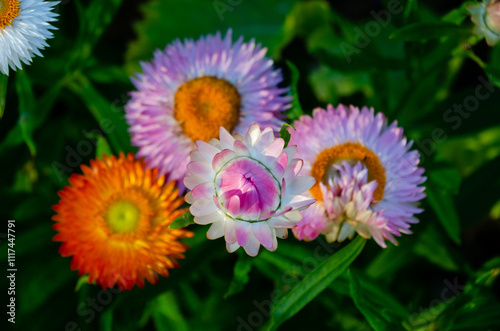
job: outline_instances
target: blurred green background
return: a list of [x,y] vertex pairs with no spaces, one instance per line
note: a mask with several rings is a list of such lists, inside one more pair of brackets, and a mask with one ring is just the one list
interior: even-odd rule
[[[62,258],[57,252],[59,243],[52,242],[52,206],[58,202],[57,191],[67,184],[67,177],[103,151],[133,151],[122,110],[133,87],[128,77],[140,70],[139,61],[151,60],[152,52],[176,39],[232,29],[235,37],[254,38],[264,45],[285,76],[284,86],[290,85],[297,99],[289,119],[296,119],[299,103],[307,114],[315,107],[341,103],[372,107],[399,123],[421,153],[428,180],[420,223],[412,226],[414,234],[401,237],[399,246],[382,249],[370,240],[352,266],[279,329],[394,330],[500,330],[500,285],[496,278],[500,271],[500,89],[500,46],[492,48],[471,33],[473,26],[463,3],[455,1],[379,0],[342,1],[256,0],[150,0],[64,0],[55,9],[61,15],[55,25],[59,29],[40,59],[9,76],[4,114],[0,122],[0,213],[5,235],[8,219],[16,219],[16,323],[8,327],[23,330],[255,330],[269,326],[271,302],[280,303],[280,294],[289,291],[325,258],[348,244],[327,244],[321,239],[307,243],[297,241],[293,236],[281,241],[275,254],[262,250],[257,258],[227,253],[221,240],[207,241],[204,226],[190,226],[197,235],[187,241],[191,247],[180,267],[154,285],[120,294],[78,281],[77,271],[70,271],[70,258]],[[4,234],[0,248],[0,260],[7,270],[7,244]],[[113,125],[111,135],[103,134],[102,125]]]

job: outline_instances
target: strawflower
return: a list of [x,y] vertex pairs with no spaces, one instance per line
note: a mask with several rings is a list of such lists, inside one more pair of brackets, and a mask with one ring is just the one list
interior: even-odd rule
[[473,32],[476,34],[485,38],[489,46],[494,46],[500,39],[500,1],[496,0],[485,0],[475,5],[468,5],[467,9],[471,14],[471,19],[475,26]]
[[48,30],[57,29],[49,23],[56,21],[57,14],[52,11],[54,6],[60,1],[52,1],[48,2],[39,0],[0,0],[0,72],[6,75],[9,75],[9,66],[12,70],[21,69],[21,63],[30,64],[34,55],[43,57],[40,51],[49,46],[45,40],[52,38],[53,34]]
[[419,155],[417,151],[410,151],[412,144],[403,135],[403,131],[394,121],[390,126],[382,112],[375,115],[373,109],[340,106],[336,109],[329,105],[327,109],[315,109],[312,116],[303,116],[293,124],[297,130],[289,129],[291,135],[290,144],[297,144],[297,157],[304,160],[303,173],[314,177],[317,181],[308,194],[319,201],[314,206],[303,211],[303,219],[293,231],[296,237],[301,240],[313,240],[321,233],[325,234],[328,242],[341,241],[352,237],[357,233],[365,238],[372,238],[382,247],[386,247],[385,240],[397,243],[394,237],[410,233],[410,224],[419,222],[413,215],[422,211],[416,204],[425,197],[424,187],[419,186],[427,179],[422,176],[424,169],[418,167]]
[[88,282],[100,284],[104,289],[117,285],[121,290],[133,288],[136,283],[142,289],[146,278],[152,285],[158,281],[158,275],[166,277],[169,273],[168,269],[179,267],[177,260],[182,258],[187,247],[178,239],[191,237],[193,233],[182,229],[175,230],[168,227],[171,222],[187,210],[178,208],[183,204],[183,199],[179,196],[174,182],[166,182],[164,176],[158,177],[157,169],[146,169],[143,160],[135,160],[132,154],[126,156],[122,154],[118,158],[104,156],[102,160],[98,159],[91,161],[90,166],[82,166],[83,175],[73,174],[69,179],[70,185],[65,187],[59,192],[60,202],[52,208],[58,213],[52,219],[57,222],[53,227],[58,233],[53,240],[62,242],[59,252],[63,256],[72,256],[71,270],[79,269],[79,276],[88,274]]
[[190,211],[195,216],[194,221],[199,224],[212,224],[207,233],[209,239],[225,238],[227,250],[233,252],[242,246],[249,256],[256,256],[261,245],[272,252],[278,247],[277,238],[287,238],[288,229],[295,226],[302,219],[301,212],[316,200],[301,194],[314,184],[314,179],[309,176],[298,176],[303,164],[302,160],[294,158],[296,150],[295,146],[284,147],[284,139],[276,138],[270,126],[261,131],[257,124],[253,124],[243,137],[239,134],[231,135],[224,128],[220,127],[220,140],[212,138],[209,142],[197,141],[197,150],[191,153],[192,162],[188,166],[191,175],[183,179],[186,187],[193,190],[186,195],[186,201],[191,204]]

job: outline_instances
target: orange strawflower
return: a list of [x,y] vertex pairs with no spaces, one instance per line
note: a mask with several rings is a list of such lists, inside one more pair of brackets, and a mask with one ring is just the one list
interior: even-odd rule
[[176,260],[184,257],[183,253],[188,248],[178,239],[192,237],[192,233],[186,230],[168,228],[169,224],[177,217],[184,213],[187,209],[178,209],[184,201],[183,197],[179,197],[175,182],[165,182],[165,176],[158,177],[158,169],[146,169],[143,160],[135,160],[132,154],[125,156],[122,152],[119,158],[112,156],[90,161],[90,167],[82,165],[83,175],[74,174],[69,178],[70,186],[66,186],[58,193],[61,199],[53,208],[57,213],[52,219],[57,222],[53,227],[58,233],[52,240],[62,242],[59,252],[63,256],[72,256],[71,270],[79,269],[79,276],[89,274],[88,282],[99,284],[105,289],[117,285],[121,290],[133,288],[136,283],[140,288],[144,288],[144,278],[153,284],[157,282],[159,275],[168,276],[168,269],[180,266]]

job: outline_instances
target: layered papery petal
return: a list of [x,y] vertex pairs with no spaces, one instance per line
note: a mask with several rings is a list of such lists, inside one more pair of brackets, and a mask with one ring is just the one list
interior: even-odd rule
[[[213,139],[208,143],[213,149],[201,144],[205,150],[199,153],[205,160],[190,163],[190,174],[185,180],[186,186],[193,188],[188,196],[195,222],[199,224],[213,223],[207,234],[208,239],[214,239],[224,235],[228,251],[232,252],[241,246],[251,256],[257,255],[260,245],[273,252],[277,247],[277,237],[286,238],[287,234],[286,228],[293,228],[303,218],[299,210],[305,209],[316,200],[301,194],[307,191],[314,183],[314,178],[301,176],[298,173],[302,164],[300,160],[290,159],[295,153],[295,147],[285,150],[283,140],[275,137],[272,128],[261,130],[258,124],[253,124],[242,138],[238,136],[229,137],[222,128],[220,132],[221,140]],[[210,153],[215,149],[219,150],[216,154]],[[211,178],[206,178],[206,174],[213,174]],[[199,161],[199,154],[193,154]],[[205,157],[213,154],[211,159]],[[193,182],[198,184],[193,187]]]
[[[312,240],[323,232],[329,242],[351,238],[357,233],[366,238],[373,238],[381,247],[385,247],[385,239],[395,243],[394,237],[408,232],[409,224],[414,223],[413,215],[422,211],[417,205],[419,200],[425,197],[424,188],[417,186],[424,182],[423,169],[418,167],[419,159],[418,152],[409,150],[411,146],[403,135],[403,131],[395,122],[389,125],[382,113],[375,115],[373,109],[340,106],[336,109],[329,105],[327,110],[318,108],[313,111],[313,117],[303,116],[293,124],[296,130],[288,129],[291,135],[290,144],[297,145],[297,157],[304,160],[302,174],[313,175],[317,182],[302,199],[318,198],[318,203],[302,212],[303,219],[293,231],[296,237],[301,240]],[[302,200],[292,197],[286,204],[299,208]],[[287,184],[287,192],[293,194],[296,186]],[[293,178],[293,173],[286,173],[285,178]]]
[[218,221],[212,224],[207,233],[207,238],[210,239],[216,239],[221,237],[224,236],[224,227],[225,223],[222,219],[221,221]]

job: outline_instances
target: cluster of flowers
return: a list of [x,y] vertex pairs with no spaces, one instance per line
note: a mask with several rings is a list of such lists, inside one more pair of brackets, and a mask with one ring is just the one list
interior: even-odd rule
[[189,230],[168,228],[175,218],[186,211],[180,208],[183,194],[196,224],[211,224],[207,234],[208,239],[224,238],[228,252],[233,252],[241,247],[251,256],[256,256],[261,246],[273,252],[278,247],[277,238],[286,238],[290,228],[299,240],[313,240],[322,232],[329,241],[341,241],[357,233],[366,238],[373,238],[384,248],[386,239],[396,243],[394,237],[409,232],[410,224],[417,222],[413,215],[422,211],[416,205],[423,197],[423,169],[418,167],[419,155],[414,151],[395,122],[390,126],[382,113],[375,115],[373,109],[340,106],[314,110],[312,117],[305,114],[289,128],[290,139],[288,145],[277,135],[284,123],[284,113],[292,101],[287,88],[277,87],[282,81],[281,71],[273,69],[273,61],[265,56],[266,50],[252,40],[246,44],[241,37],[234,43],[230,30],[223,38],[220,33],[195,40],[176,41],[163,51],[157,51],[152,62],[142,64],[143,73],[132,79],[138,90],[131,93],[131,99],[125,108],[133,144],[138,147],[137,159],[132,155],[99,159],[82,168],[83,175],[72,174],[69,185],[59,193],[61,200],[54,208],[56,212],[54,229],[59,232],[55,239],[63,242],[60,251],[63,256],[73,256],[72,267],[104,287],[115,285],[129,289],[136,284],[142,286],[145,278],[154,284],[157,274],[166,275],[167,269],[176,266],[186,248],[178,239],[193,236]]
[[[279,88],[283,76],[262,47],[253,40],[245,43],[242,36],[234,42],[229,30],[223,38],[220,33],[195,40],[175,41],[162,51],[158,50],[150,63],[142,63],[142,73],[131,79],[138,90],[131,93],[131,99],[125,109],[133,145],[138,147],[137,155],[105,156],[81,167],[83,174],[73,174],[69,179],[69,185],[59,192],[60,202],[54,207],[57,234],[53,239],[62,242],[60,254],[72,257],[71,268],[105,288],[117,285],[122,289],[144,286],[144,278],[154,284],[160,275],[167,276],[170,268],[176,267],[187,247],[179,240],[193,235],[189,230],[168,228],[173,220],[187,211],[182,203],[188,202],[196,224],[211,224],[207,234],[208,239],[224,238],[228,252],[233,252],[241,247],[251,256],[257,256],[261,245],[272,252],[278,247],[277,238],[287,238],[289,228],[298,240],[313,240],[322,233],[329,242],[351,239],[356,233],[366,238],[372,238],[383,248],[388,240],[396,244],[395,236],[411,233],[410,225],[419,221],[413,216],[422,211],[417,205],[424,196],[424,170],[418,167],[419,156],[396,123],[389,124],[384,115],[366,107],[340,106],[314,109],[312,116],[304,115],[287,129],[291,136],[288,145],[278,134],[287,117],[283,114],[292,104],[288,88]],[[20,69],[20,60],[27,63],[43,47],[55,16],[51,11],[54,4],[36,0],[0,0],[0,70],[7,75],[8,67]]]

